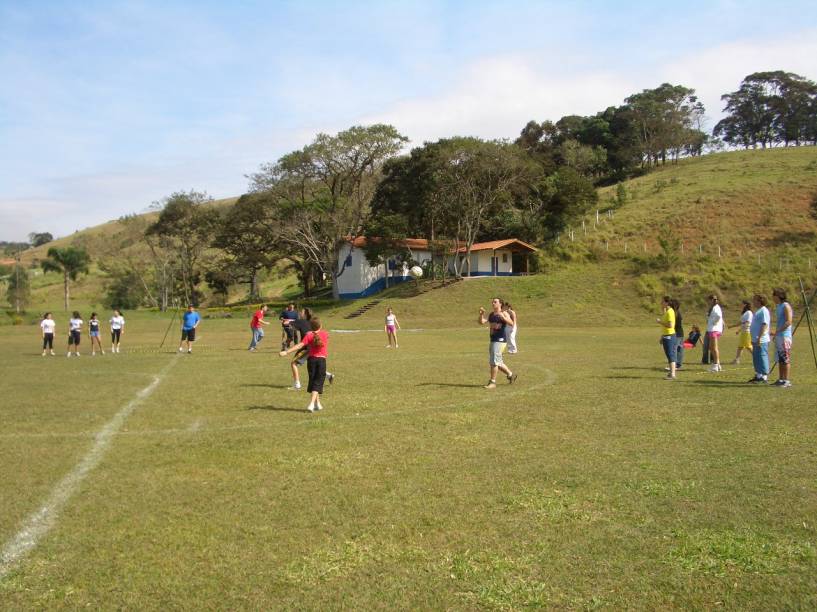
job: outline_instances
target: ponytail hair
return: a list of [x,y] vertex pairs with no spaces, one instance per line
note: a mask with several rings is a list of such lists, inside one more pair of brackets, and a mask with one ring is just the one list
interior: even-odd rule
[[314,336],[312,343],[314,347],[319,348],[323,347],[323,341],[317,333],[321,328],[321,323],[319,317],[312,317],[310,320],[310,326]]
[[308,307],[304,307],[302,310],[304,315],[304,319],[308,321],[311,321],[313,316],[311,311]]

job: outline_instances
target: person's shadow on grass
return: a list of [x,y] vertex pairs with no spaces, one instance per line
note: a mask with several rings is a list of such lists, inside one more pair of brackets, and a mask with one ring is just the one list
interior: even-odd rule
[[291,388],[291,385],[281,385],[262,383],[245,383],[238,386],[247,387],[258,387],[262,388],[283,389],[287,389]]
[[246,410],[250,411],[257,410],[272,411],[291,412],[295,412],[306,413],[307,411],[302,408],[283,407],[272,405],[256,405],[247,407]]
[[417,383],[416,387],[417,386],[428,386],[447,387],[470,388],[480,388],[485,385],[479,384],[468,384],[456,383],[434,382],[425,382],[423,383]]

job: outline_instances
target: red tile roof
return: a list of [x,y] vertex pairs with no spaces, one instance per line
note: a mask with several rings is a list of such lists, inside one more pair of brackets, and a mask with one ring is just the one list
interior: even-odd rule
[[[538,250],[535,247],[517,239],[507,239],[478,243],[474,243],[470,251],[497,250],[507,248],[513,251],[525,251],[534,252]],[[459,252],[466,252],[466,247],[460,247]]]

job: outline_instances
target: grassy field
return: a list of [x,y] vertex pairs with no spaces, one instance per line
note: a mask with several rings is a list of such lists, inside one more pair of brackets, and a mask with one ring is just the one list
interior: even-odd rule
[[[339,311],[327,312],[332,333],[330,367],[338,377],[324,396],[325,411],[307,415],[305,393],[290,391],[287,363],[275,355],[274,330],[257,353],[248,354],[246,320],[206,320],[193,356],[175,354],[176,329],[169,348],[157,350],[168,319],[143,312],[130,315],[122,355],[40,358],[37,333],[31,326],[0,328],[3,400],[0,406],[0,542],[4,547],[61,486],[65,492],[50,530],[20,561],[1,567],[0,608],[275,609],[518,609],[544,606],[574,609],[813,609],[817,604],[817,422],[814,418],[814,371],[805,335],[795,344],[793,389],[746,386],[750,366],[727,366],[722,374],[705,373],[694,350],[677,383],[665,382],[656,329],[592,325],[576,328],[557,318],[541,320],[523,304],[519,354],[507,359],[520,376],[517,384],[486,392],[487,332],[475,325],[474,305],[453,298],[443,306],[398,310],[404,330],[398,350],[385,350],[378,316],[368,314],[355,334]],[[109,423],[124,412],[130,415],[110,433],[109,444],[83,479],[59,484],[89,457]],[[724,355],[733,355],[735,338],[727,333]],[[517,284],[519,300],[532,288]]]

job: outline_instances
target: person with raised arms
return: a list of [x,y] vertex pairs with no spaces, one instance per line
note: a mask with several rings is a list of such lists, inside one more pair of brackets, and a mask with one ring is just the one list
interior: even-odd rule
[[515,382],[518,375],[514,373],[503,363],[503,354],[507,345],[507,327],[513,323],[512,319],[507,313],[502,311],[503,302],[500,298],[496,297],[491,300],[491,313],[486,317],[486,310],[480,306],[478,321],[480,325],[489,324],[489,366],[490,374],[489,383],[483,388],[490,389],[496,389],[496,371],[502,371],[510,384]]
[[187,310],[183,315],[182,322],[181,338],[179,348],[179,352],[183,352],[183,344],[187,342],[187,353],[192,353],[192,347],[196,337],[196,331],[201,319],[200,314],[196,311],[194,306],[190,304]]
[[323,409],[319,396],[323,393],[324,383],[326,376],[326,361],[328,354],[328,334],[322,327],[318,317],[312,317],[310,324],[310,332],[306,334],[302,341],[287,349],[280,351],[279,356],[284,357],[290,353],[298,351],[306,347],[308,351],[307,368],[309,376],[308,391],[311,395],[307,411],[311,413]]

